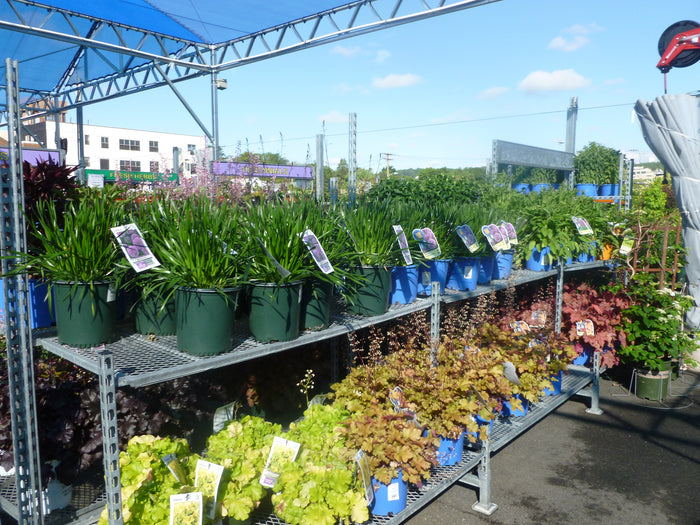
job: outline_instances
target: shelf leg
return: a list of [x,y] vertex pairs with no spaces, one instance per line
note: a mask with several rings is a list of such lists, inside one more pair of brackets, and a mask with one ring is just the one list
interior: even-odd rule
[[110,351],[102,351],[99,358],[100,366],[99,380],[100,384],[100,398],[103,439],[103,454],[106,485],[108,520],[110,525],[123,525],[121,494],[121,489],[117,419],[116,390],[113,356]]
[[431,284],[431,319],[430,323],[431,331],[431,363],[436,367],[436,349],[439,344],[440,334],[440,283],[434,280]]
[[459,484],[467,485],[478,489],[478,501],[473,504],[471,508],[480,513],[491,516],[499,507],[491,501],[491,483],[490,460],[491,448],[490,437],[483,442],[483,454],[477,469],[477,475],[471,474],[467,474],[458,480]]
[[603,415],[603,410],[599,408],[599,403],[600,395],[599,397],[600,379],[600,352],[595,351],[593,355],[593,381],[590,388],[591,405],[589,409],[586,409],[586,412],[595,415]]

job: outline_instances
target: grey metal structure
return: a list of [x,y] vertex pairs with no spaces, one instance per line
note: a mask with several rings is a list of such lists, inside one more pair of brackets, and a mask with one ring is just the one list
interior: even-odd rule
[[357,114],[353,112],[349,114],[349,136],[348,159],[348,198],[350,205],[354,205],[356,197],[357,155],[357,145],[356,141],[357,129]]
[[492,149],[492,164],[498,166],[499,164],[546,168],[564,171],[572,171],[574,167],[573,161],[574,157],[574,153],[536,147],[494,139]]
[[[7,361],[16,485],[21,488],[17,503],[17,516],[20,524],[44,524],[40,494],[42,490],[41,485],[34,383],[33,349],[28,292],[28,279],[25,272],[15,276],[3,276],[6,326]],[[19,96],[18,63],[7,58],[5,62],[10,129],[8,136],[9,158],[9,168],[0,167],[0,205],[2,212],[2,231],[0,237],[1,256],[10,256],[14,253],[26,251],[26,233],[24,215],[24,200],[21,143],[19,132]],[[4,258],[0,261],[3,275],[13,270],[19,262],[18,258]]]

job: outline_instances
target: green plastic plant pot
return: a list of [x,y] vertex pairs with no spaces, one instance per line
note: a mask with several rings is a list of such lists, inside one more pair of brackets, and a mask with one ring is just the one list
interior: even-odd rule
[[295,339],[299,334],[299,320],[302,289],[302,281],[296,281],[284,284],[268,283],[256,283],[251,286],[249,326],[253,338],[259,342],[287,341]]
[[231,350],[236,306],[240,287],[233,287],[220,290],[208,289],[178,288],[175,295],[176,307],[176,325],[178,350],[194,355],[203,356],[220,354]]
[[160,294],[142,296],[138,301],[134,307],[135,328],[138,334],[163,336],[176,334],[176,310],[174,297],[169,298],[164,305],[164,300]]
[[330,315],[333,286],[330,282],[323,281],[313,278],[303,283],[300,310],[300,330],[321,330],[327,328],[330,323]]
[[109,282],[94,282],[91,287],[90,283],[58,282],[52,284],[54,297],[53,304],[56,317],[58,342],[73,347],[85,348],[98,346],[113,341],[116,322],[116,295],[113,288],[113,284]]
[[650,400],[661,401],[667,397],[668,393],[668,389],[671,377],[671,362],[665,362],[661,370],[657,371],[651,371],[647,369],[635,369],[635,393],[637,397]]
[[358,271],[366,280],[364,284],[360,285],[352,296],[352,301],[347,308],[350,313],[370,317],[385,314],[388,308],[389,295],[391,291],[391,268],[368,266],[358,267]]

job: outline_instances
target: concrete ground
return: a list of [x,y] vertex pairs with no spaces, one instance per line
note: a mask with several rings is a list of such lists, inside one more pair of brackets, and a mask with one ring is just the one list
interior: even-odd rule
[[628,394],[627,385],[604,377],[600,387],[602,415],[596,416],[585,412],[590,400],[576,396],[494,455],[491,462],[492,474],[491,499],[499,508],[489,517],[470,509],[477,497],[474,488],[455,485],[406,523],[410,525],[527,525],[568,524],[700,525],[700,373],[694,371],[685,373],[671,384],[671,396],[663,403],[642,400]]

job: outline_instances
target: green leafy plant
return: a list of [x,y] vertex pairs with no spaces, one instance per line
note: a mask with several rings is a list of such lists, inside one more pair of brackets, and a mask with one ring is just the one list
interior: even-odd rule
[[388,266],[395,260],[398,249],[398,244],[392,226],[392,214],[388,203],[381,203],[361,202],[354,208],[341,210],[342,224],[349,234],[358,257],[358,264],[374,266]]
[[623,327],[629,343],[618,350],[618,354],[623,362],[654,370],[661,370],[664,360],[683,358],[688,360],[690,355],[696,348],[696,342],[689,332],[684,330],[684,316],[694,304],[694,299],[677,291],[660,287],[649,274],[636,274],[626,290],[631,302],[630,306],[623,310]]
[[591,142],[578,152],[574,158],[575,179],[577,183],[603,184],[610,183],[616,183],[618,179],[618,175],[620,159],[620,152],[595,142]]

